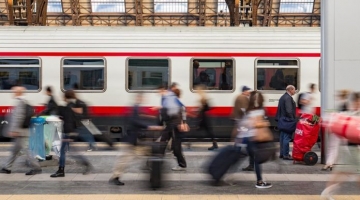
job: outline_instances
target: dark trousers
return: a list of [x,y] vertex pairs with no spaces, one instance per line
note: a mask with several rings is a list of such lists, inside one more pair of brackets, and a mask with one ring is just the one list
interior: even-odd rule
[[[181,167],[186,168],[187,166],[185,158],[182,152],[182,137],[183,139],[182,133],[179,132],[176,126],[170,122],[171,123],[167,123],[167,126],[163,133],[161,137],[161,142],[168,142],[171,137],[172,134],[173,136],[173,141],[172,146],[175,158],[176,156],[178,163],[178,165]],[[164,153],[165,151],[166,145],[163,150]]]
[[212,141],[215,141],[214,133],[212,127],[211,127],[209,122],[203,122],[205,123],[200,123],[199,130],[203,130],[202,129],[206,131],[207,135],[211,138]]
[[[64,168],[65,167],[66,159],[66,146],[70,143],[66,140],[68,140],[71,138],[67,135],[65,134],[64,133],[62,138],[63,140],[61,144],[60,155],[59,162],[59,166],[60,168]],[[73,157],[77,160],[79,160],[82,165],[88,165],[89,163],[89,162],[84,156],[80,155],[75,155],[77,156],[71,156]]]
[[280,156],[285,156],[283,157],[289,156],[289,143],[291,140],[292,136],[293,135],[288,133],[282,132],[280,132]]
[[255,154],[255,146],[256,144],[247,138],[246,142],[247,146],[247,150],[249,154],[250,158],[250,162],[251,162],[255,163],[252,165],[254,166],[257,179],[257,181],[262,181],[261,168],[260,164],[257,162],[254,156]]

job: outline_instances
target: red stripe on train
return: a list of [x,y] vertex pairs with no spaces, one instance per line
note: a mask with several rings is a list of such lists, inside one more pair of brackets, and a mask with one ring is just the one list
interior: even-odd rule
[[225,52],[167,52],[0,52],[0,56],[7,56],[12,57],[16,56],[20,57],[43,56],[63,56],[86,57],[98,57],[107,56],[111,57],[115,56],[122,57],[120,56],[149,57],[320,57],[320,53],[253,53]]
[[[122,107],[118,106],[114,107],[106,106],[93,106],[88,108],[91,115],[98,117],[105,116],[113,117],[120,116],[124,116],[130,113],[131,109],[131,107]],[[232,107],[214,107],[209,111],[209,115],[215,117],[230,117],[232,111]],[[273,117],[276,115],[277,107],[266,107],[265,109],[268,117]],[[10,112],[10,107],[8,106],[0,106],[0,116],[3,116]],[[143,107],[143,112],[150,115],[155,115],[159,112],[153,110],[149,107]],[[41,112],[44,108],[45,107],[36,107],[36,111],[37,113]],[[194,108],[195,107],[187,107],[187,110],[191,112]],[[319,116],[320,112],[320,107],[317,107],[316,112]]]

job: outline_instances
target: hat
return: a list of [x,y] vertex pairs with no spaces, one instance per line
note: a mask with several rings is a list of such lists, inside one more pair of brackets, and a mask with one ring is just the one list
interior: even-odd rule
[[248,88],[250,87],[245,86],[242,87],[242,92],[244,92],[252,89]]

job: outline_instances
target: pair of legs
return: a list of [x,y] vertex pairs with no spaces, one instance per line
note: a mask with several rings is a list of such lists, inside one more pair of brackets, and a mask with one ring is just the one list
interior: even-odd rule
[[256,146],[256,142],[255,144],[252,140],[251,142],[251,138],[246,138],[245,143],[246,141],[247,146],[247,150],[249,154],[250,155],[250,161],[252,156],[252,162],[254,162],[255,174],[256,174],[257,182],[255,186],[258,188],[269,188],[273,186],[269,183],[264,182],[262,178],[261,164],[257,161],[255,156]]
[[280,132],[280,158],[282,158],[286,160],[290,160],[291,158],[290,154],[289,153],[289,144],[292,138],[292,134],[290,133]]
[[[249,165],[245,168],[241,169],[244,171],[254,171],[254,166],[255,164],[254,159],[254,155],[251,153],[250,153],[248,149],[247,149],[249,157]],[[243,144],[248,144],[249,140],[249,138],[243,138]]]
[[[71,140],[69,136],[67,134],[63,134],[60,152],[59,164],[59,168],[57,172],[51,175],[50,177],[55,178],[59,177],[63,177],[65,176],[64,167],[65,169],[66,159],[66,148]],[[72,157],[80,162],[80,164],[84,166],[85,168],[83,174],[87,174],[89,173],[91,169],[91,165],[90,163],[84,156],[80,155],[73,155]]]
[[[178,170],[185,169],[187,166],[185,158],[183,155],[182,150],[182,141],[183,135],[182,133],[178,131],[177,127],[170,122],[164,131],[162,136],[160,142],[166,142],[170,139],[169,136],[169,132],[173,133],[173,142],[172,146],[174,154],[174,155],[177,159],[179,168],[173,168],[173,170]],[[162,152],[165,152],[165,148],[164,151]]]
[[208,148],[208,150],[213,150],[218,149],[218,146],[216,141],[215,138],[213,130],[209,122],[205,119],[204,120],[201,124],[200,122],[200,125],[199,130],[204,129],[209,137],[211,138],[213,144],[212,147]]
[[95,149],[96,145],[94,137],[90,131],[84,126],[82,126],[77,129],[77,130],[79,134],[80,139],[84,141],[89,143],[89,147],[88,151],[90,151],[94,149]]
[[122,149],[123,155],[118,158],[116,163],[113,169],[113,174],[109,181],[109,183],[111,183],[117,185],[124,185],[124,183],[120,181],[121,176],[123,175],[126,169],[131,163],[135,158],[136,157],[135,148],[137,147],[130,144],[127,145]]
[[11,152],[11,155],[1,171],[1,173],[6,173],[10,174],[11,173],[11,169],[14,163],[18,156],[20,151],[22,150],[25,152],[27,160],[30,164],[32,168],[33,169],[26,173],[26,175],[33,175],[39,173],[41,173],[41,168],[39,164],[33,156],[29,148],[29,141],[28,137],[18,137],[14,139],[14,145]]

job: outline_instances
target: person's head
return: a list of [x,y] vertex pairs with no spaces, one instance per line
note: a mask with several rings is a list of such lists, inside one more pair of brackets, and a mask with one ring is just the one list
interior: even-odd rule
[[249,97],[250,95],[251,89],[249,87],[245,86],[243,86],[241,92],[242,90],[242,94]]
[[194,60],[193,63],[193,67],[194,69],[198,69],[200,66],[199,62],[196,60]]
[[175,82],[173,82],[170,87],[170,90],[174,92],[174,90],[178,88],[178,84]]
[[52,87],[51,86],[47,86],[45,91],[46,95],[51,96],[53,92]]
[[196,85],[194,89],[195,89],[195,92],[199,95],[201,99],[199,100],[203,101],[206,100],[206,93],[205,95],[206,86],[202,84],[198,84],[200,85]]
[[180,89],[176,88],[173,90],[173,91],[175,95],[179,98],[181,97],[181,93]]
[[260,92],[256,91],[252,91],[251,93],[250,91],[249,104],[247,110],[247,112],[258,109],[262,109],[263,107],[264,99],[263,95]]
[[340,90],[338,93],[338,98],[341,100],[346,100],[348,97],[350,92],[347,90]]
[[296,91],[296,88],[292,85],[288,85],[286,88],[286,92],[290,95],[292,96],[295,95]]
[[358,92],[354,92],[351,96],[350,100],[351,102],[352,108],[355,110],[359,110],[360,108],[360,93]]
[[67,90],[66,92],[65,90],[64,96],[64,100],[67,101],[76,99],[76,96],[74,90]]
[[312,82],[309,86],[310,92],[313,93],[314,93],[316,89],[316,85],[313,83]]
[[16,98],[22,96],[23,96],[23,94],[25,90],[25,88],[21,86],[16,86],[12,87],[12,89],[14,98]]

